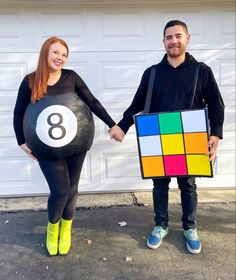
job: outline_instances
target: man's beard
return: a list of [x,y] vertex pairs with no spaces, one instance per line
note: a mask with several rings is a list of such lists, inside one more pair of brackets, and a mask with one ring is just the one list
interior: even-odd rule
[[[169,46],[168,47],[167,52],[169,56],[175,58],[173,57],[178,57],[182,55],[185,51],[185,49],[182,45],[178,44],[173,44]],[[174,48],[178,48],[178,51],[174,51],[173,53],[172,49]]]

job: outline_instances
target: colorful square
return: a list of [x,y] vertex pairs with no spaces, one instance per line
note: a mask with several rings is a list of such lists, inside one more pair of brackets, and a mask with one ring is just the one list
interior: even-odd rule
[[191,110],[159,113],[146,115],[138,115],[134,117],[136,127],[140,161],[140,165],[143,178],[157,178],[189,176],[208,177],[212,177],[213,175],[211,163],[208,156],[206,154],[208,151],[208,141],[209,137],[208,132],[208,126],[207,109],[195,110]]
[[203,108],[202,110],[198,110],[186,111],[181,112],[182,121],[183,125],[183,129],[184,133],[191,132],[205,132],[207,131],[206,126],[206,118],[205,111]]
[[157,156],[155,157],[143,157],[141,158],[142,164],[143,177],[150,178],[154,177],[165,176],[163,161],[163,160],[162,156]]
[[154,114],[152,115],[142,115],[136,116],[136,124],[138,132],[138,136],[143,136],[156,135],[160,134],[159,129],[158,115]]
[[161,136],[163,155],[180,154],[184,154],[184,150],[183,135],[181,134],[169,134],[167,135],[161,135]]
[[188,174],[194,176],[211,176],[212,174],[212,170],[211,163],[209,163],[209,157],[205,155],[188,155],[186,156],[188,169]]
[[167,134],[182,133],[182,126],[180,112],[174,112],[172,113],[165,113],[159,114],[160,132],[162,134]]
[[186,154],[204,154],[208,152],[208,137],[206,131],[204,134],[204,132],[202,133],[185,133],[184,135],[184,139]]
[[153,136],[149,136],[139,137],[140,149],[141,155],[143,156],[147,156],[162,155],[162,150],[160,140],[160,135],[155,135]]
[[169,156],[164,156],[164,164],[166,176],[186,176],[187,174],[186,158],[185,155],[173,155]]

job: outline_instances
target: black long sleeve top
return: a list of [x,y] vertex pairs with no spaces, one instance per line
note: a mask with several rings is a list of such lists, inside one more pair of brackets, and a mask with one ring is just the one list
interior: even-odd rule
[[[102,105],[93,95],[90,91],[85,83],[77,73],[72,70],[62,69],[61,76],[57,83],[52,86],[48,86],[46,95],[56,95],[71,92],[76,92],[81,99],[87,104],[91,111],[105,123],[110,127],[115,125],[114,121]],[[23,132],[23,119],[25,111],[28,105],[31,101],[31,90],[29,87],[28,78],[28,74],[23,80],[19,88],[18,94],[15,105],[14,112],[13,124],[18,144],[19,145],[25,144],[25,140]]]
[[[185,62],[175,68],[170,65],[167,60],[167,55],[165,55],[161,62],[153,67],[156,67],[156,72],[150,108],[150,113],[169,111],[185,110],[190,109],[193,93],[195,71],[197,62],[194,57],[187,52]],[[210,134],[223,139],[224,104],[221,95],[214,77],[211,68],[204,63],[200,63],[199,75],[193,104],[191,109],[200,109],[208,106],[208,116],[210,123]],[[118,124],[122,129],[126,133],[130,127],[134,122],[133,117],[134,115],[143,111],[145,103],[151,68],[150,66],[144,73],[139,86],[131,104],[125,112],[124,111],[123,117]]]

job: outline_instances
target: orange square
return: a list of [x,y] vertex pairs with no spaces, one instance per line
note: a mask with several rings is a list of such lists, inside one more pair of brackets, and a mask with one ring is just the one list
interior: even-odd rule
[[152,177],[165,176],[164,169],[163,160],[162,156],[155,156],[151,157],[141,157],[142,166],[143,174],[144,177]]
[[204,154],[208,152],[208,138],[207,133],[203,132],[204,133],[185,133],[184,135],[185,149],[187,154]]

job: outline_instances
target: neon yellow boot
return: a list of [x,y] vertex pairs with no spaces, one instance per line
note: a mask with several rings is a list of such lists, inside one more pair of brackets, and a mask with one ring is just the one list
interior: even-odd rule
[[71,232],[72,220],[67,220],[61,219],[60,237],[59,238],[59,254],[61,255],[65,255],[69,252],[71,245]]
[[49,222],[48,223],[47,227],[46,240],[46,248],[50,257],[51,256],[57,255],[58,251],[58,244],[59,226],[59,222],[53,224]]

